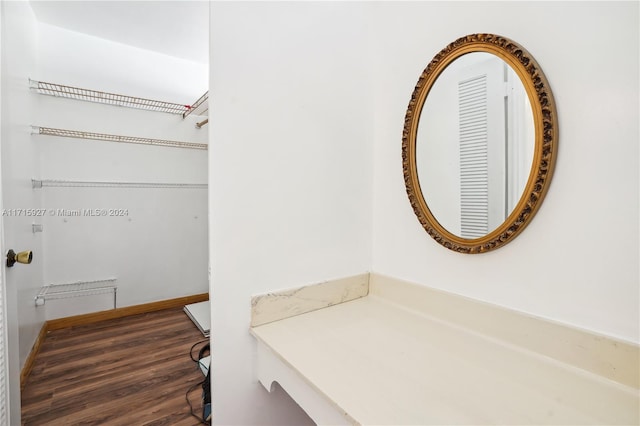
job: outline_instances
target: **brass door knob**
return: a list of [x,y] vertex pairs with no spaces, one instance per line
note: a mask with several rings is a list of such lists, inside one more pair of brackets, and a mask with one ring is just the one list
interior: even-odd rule
[[12,267],[16,262],[24,264],[31,264],[33,257],[33,253],[29,250],[20,252],[16,254],[13,249],[10,249],[7,254],[7,258],[6,265],[8,267]]

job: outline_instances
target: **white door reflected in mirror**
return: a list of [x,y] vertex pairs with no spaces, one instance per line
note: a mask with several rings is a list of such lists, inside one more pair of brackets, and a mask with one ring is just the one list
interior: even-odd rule
[[481,238],[499,227],[513,211],[522,196],[531,172],[535,145],[535,132],[533,112],[525,87],[515,71],[498,56],[485,52],[473,52],[461,56],[452,62],[438,77],[428,95],[420,115],[416,139],[416,169],[421,190],[432,214],[442,227],[453,234],[466,239]]

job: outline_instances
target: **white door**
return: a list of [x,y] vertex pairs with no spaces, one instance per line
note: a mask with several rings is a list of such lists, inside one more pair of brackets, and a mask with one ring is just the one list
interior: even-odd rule
[[[7,299],[6,292],[4,266],[4,264],[0,273],[0,425],[9,425],[10,395],[9,378],[8,347],[7,340],[8,332],[7,309],[6,311]],[[0,213],[0,253],[5,254],[4,243],[3,220]],[[2,194],[0,189],[0,210],[2,210]],[[1,172],[0,174],[0,188],[2,183]],[[19,392],[19,388],[13,392]]]
[[[8,331],[7,312],[6,307],[7,301],[4,269],[2,266],[0,273],[0,425],[9,425],[10,394],[9,381],[8,354],[8,346],[7,341]],[[0,253],[5,253],[4,245],[3,218],[0,213]],[[0,212],[3,208],[2,199],[2,174],[0,168]],[[0,71],[2,68],[2,31],[0,31]],[[2,111],[0,106],[0,129],[2,126]],[[0,7],[0,22],[2,22],[3,7]],[[2,90],[0,85],[0,100],[2,97]],[[0,166],[1,164],[1,156],[0,158]]]
[[460,154],[461,236],[468,238],[481,237],[494,230],[511,214],[525,187],[531,166],[534,143],[533,117],[526,91],[515,71],[498,57],[490,54],[473,53],[475,61],[461,70],[458,85],[459,100]]
[[[37,223],[37,218],[20,213],[8,213],[41,207],[40,194],[31,188],[31,179],[38,177],[39,157],[30,134],[30,129],[37,105],[36,99],[29,89],[28,79],[36,72],[36,22],[28,2],[1,1],[0,7],[0,120],[0,226],[0,291],[2,298],[0,302],[0,326],[2,330],[0,338],[0,407],[0,424],[17,425],[21,424],[20,371],[44,322],[44,309],[36,309],[34,299],[42,283],[41,234],[32,233],[32,224]],[[17,251],[34,250],[34,262],[30,265],[17,265],[10,269],[5,266],[7,250],[11,248]]]
[[492,231],[504,221],[506,208],[505,204],[506,174],[505,154],[506,150],[504,100],[505,96],[503,79],[505,63],[495,55],[484,53],[475,53],[467,56],[474,60],[460,71],[458,85],[459,107],[461,225],[461,236],[465,238],[476,238],[481,237]]

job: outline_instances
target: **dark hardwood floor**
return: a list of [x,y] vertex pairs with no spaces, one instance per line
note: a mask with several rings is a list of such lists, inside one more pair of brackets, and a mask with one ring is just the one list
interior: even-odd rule
[[[202,381],[204,377],[188,354],[192,345],[203,340],[203,336],[180,307],[58,330],[50,331],[44,340],[22,393],[22,425],[121,425],[125,426],[152,425],[191,426],[201,423],[191,415],[185,396],[188,389]],[[196,390],[188,395],[197,416],[202,414],[201,387],[197,386]],[[194,358],[202,344],[194,349]]]

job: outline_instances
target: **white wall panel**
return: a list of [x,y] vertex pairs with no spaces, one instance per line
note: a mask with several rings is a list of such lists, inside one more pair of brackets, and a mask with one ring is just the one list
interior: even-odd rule
[[[373,4],[372,43],[376,113],[375,129],[373,270],[379,272],[630,341],[640,342],[639,285],[639,121],[638,104],[639,46],[638,4],[633,2],[457,2],[453,4],[433,2],[379,3]],[[554,93],[558,113],[559,143],[557,162],[550,189],[538,213],[524,232],[503,248],[481,255],[461,255],[443,248],[425,233],[412,211],[405,192],[400,155],[402,125],[408,102],[418,77],[435,54],[458,37],[482,31],[506,36],[523,45],[539,62]]]
[[269,394],[260,386],[255,375],[255,342],[249,333],[251,295],[361,273],[370,267],[372,138],[371,129],[371,95],[366,57],[366,8],[365,4],[334,2],[213,2],[211,12],[211,119],[210,181],[212,336],[214,351],[212,378],[215,423],[220,425],[283,424],[299,425],[311,422],[296,405],[279,391]]

